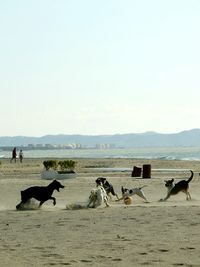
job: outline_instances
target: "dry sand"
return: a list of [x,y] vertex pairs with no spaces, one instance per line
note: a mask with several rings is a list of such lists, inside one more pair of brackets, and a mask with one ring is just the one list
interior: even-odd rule
[[[190,161],[141,160],[129,159],[77,159],[77,178],[60,181],[66,186],[60,193],[54,192],[58,204],[54,207],[51,201],[46,202],[40,210],[15,211],[15,206],[20,202],[20,191],[34,185],[47,185],[50,181],[42,180],[40,176],[43,167],[42,163],[43,159],[25,159],[24,164],[16,163],[10,164],[8,159],[1,159],[2,164],[0,170],[0,266],[108,266],[112,265],[117,266],[200,266],[200,245],[199,241],[200,217],[200,188],[199,163]],[[66,205],[77,203],[85,203],[89,195],[91,188],[95,187],[95,179],[100,176],[107,177],[119,195],[122,184],[130,188],[145,185],[144,192],[150,203],[145,203],[139,197],[135,196],[132,205],[126,206],[121,202],[112,201],[109,208],[101,207],[94,209],[66,210]],[[166,190],[164,186],[164,179],[175,177],[176,181],[190,176],[188,169],[192,169],[195,173],[194,178],[190,184],[191,201],[187,201],[184,193],[170,198],[166,203],[157,201],[166,195]],[[113,168],[110,172],[96,171],[94,167],[116,168],[125,167],[141,166],[145,164],[152,164],[152,179],[131,178],[131,172],[115,172]],[[162,173],[159,169],[166,169]],[[181,169],[181,172],[174,169]]]

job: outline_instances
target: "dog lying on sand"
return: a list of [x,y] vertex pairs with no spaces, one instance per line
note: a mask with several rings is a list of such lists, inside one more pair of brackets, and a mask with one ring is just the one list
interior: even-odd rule
[[112,184],[109,183],[106,178],[102,177],[100,177],[95,180],[97,181],[95,181],[97,186],[103,186],[103,187],[105,190],[110,199],[112,199],[111,195],[116,196],[117,199],[119,199],[118,195],[115,192]]
[[144,194],[143,190],[141,189],[143,188],[147,186],[148,185],[143,185],[145,186],[129,189],[123,187],[123,186],[121,187],[122,197],[119,199],[115,201],[118,201],[124,199],[126,197],[130,197],[134,195],[136,195],[140,197],[147,203],[149,203],[149,202]]
[[108,202],[108,198],[105,190],[103,187],[104,186],[97,186],[97,188],[91,190],[91,192],[89,198],[89,202],[87,206],[88,207],[96,208],[100,206],[101,206],[104,202],[107,207],[109,206]]
[[174,179],[169,180],[165,180],[165,187],[167,187],[168,193],[167,191],[167,195],[164,199],[160,199],[160,201],[166,201],[170,196],[178,194],[180,192],[182,192],[186,194],[186,200],[190,200],[191,198],[191,196],[189,192],[189,183],[193,178],[194,173],[192,172],[194,171],[190,170],[191,174],[190,178],[187,180],[182,180],[175,184],[174,183]]
[[51,196],[56,189],[59,193],[59,189],[64,187],[61,183],[56,180],[54,180],[47,186],[35,186],[25,189],[27,190],[21,191],[21,201],[16,207],[17,210],[21,208],[22,205],[26,203],[32,198],[36,199],[36,200],[40,201],[39,206],[40,208],[44,202],[50,199],[53,200],[53,204],[56,205],[56,198]]

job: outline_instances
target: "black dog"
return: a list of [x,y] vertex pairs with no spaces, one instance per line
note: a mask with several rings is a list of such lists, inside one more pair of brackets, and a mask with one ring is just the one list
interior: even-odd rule
[[106,178],[102,177],[100,177],[96,179],[96,182],[97,186],[103,186],[103,187],[105,190],[108,196],[111,198],[111,193],[114,197],[115,195],[119,201],[119,198],[117,194],[115,192],[112,184],[109,183]]
[[190,178],[187,180],[182,180],[175,184],[174,183],[174,179],[168,180],[165,181],[165,187],[167,187],[168,191],[167,196],[163,199],[159,200],[162,201],[166,201],[171,195],[175,195],[179,193],[180,192],[182,192],[186,194],[186,198],[187,200],[191,199],[191,196],[189,192],[189,183],[193,178],[194,173],[192,172],[194,171],[190,170],[191,174]]
[[59,189],[64,187],[61,183],[56,180],[55,180],[52,182],[47,186],[35,186],[25,189],[27,190],[21,191],[21,201],[16,207],[17,210],[20,209],[21,204],[24,204],[30,200],[31,198],[35,198],[36,200],[40,201],[39,206],[39,207],[46,201],[50,199],[54,200],[53,201],[53,204],[56,205],[56,199],[53,197],[52,196],[54,190],[57,190],[59,193]]

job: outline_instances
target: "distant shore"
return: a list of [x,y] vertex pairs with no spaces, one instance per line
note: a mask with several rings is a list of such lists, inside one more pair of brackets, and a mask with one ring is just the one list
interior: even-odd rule
[[[77,158],[111,158],[142,159],[146,159],[179,160],[200,161],[200,147],[138,147],[136,148],[131,148],[121,149],[117,148],[113,149],[70,149],[36,149],[24,150],[24,157],[27,158]],[[12,149],[11,148],[8,150],[0,150],[0,158],[10,158]],[[17,146],[17,153],[19,153],[20,148]]]

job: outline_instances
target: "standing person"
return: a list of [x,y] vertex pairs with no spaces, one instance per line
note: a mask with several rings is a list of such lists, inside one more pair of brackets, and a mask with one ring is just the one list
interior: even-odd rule
[[11,162],[14,160],[16,164],[16,161],[17,155],[16,148],[15,146],[12,151],[12,157],[10,161]]
[[22,163],[24,155],[23,156],[23,152],[24,151],[20,150],[19,155],[20,163]]

